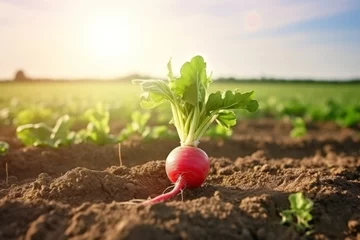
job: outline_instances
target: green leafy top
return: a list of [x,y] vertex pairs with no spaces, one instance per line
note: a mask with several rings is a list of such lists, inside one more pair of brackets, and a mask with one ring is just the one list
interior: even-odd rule
[[294,138],[298,137],[302,137],[302,136],[306,135],[307,131],[306,124],[303,118],[299,117],[297,117],[291,121],[293,129],[291,130],[290,135],[290,136]]
[[244,109],[252,112],[256,111],[259,103],[251,98],[253,92],[248,92],[242,93],[236,90],[235,91],[217,92],[208,94],[208,88],[212,80],[210,75],[208,76],[206,70],[206,64],[204,60],[201,56],[195,56],[188,62],[184,63],[180,70],[180,77],[176,78],[173,74],[171,62],[170,60],[167,65],[168,71],[168,81],[158,80],[133,80],[133,83],[140,85],[143,91],[141,105],[145,109],[153,108],[167,101],[170,102],[173,116],[173,122],[176,128],[181,141],[181,145],[197,146],[201,138],[214,120],[221,126],[228,128],[236,124],[236,114],[231,110],[238,109]]
[[9,149],[9,144],[7,142],[1,141],[0,142],[0,156],[5,156],[7,153]]
[[70,130],[72,124],[68,115],[64,115],[59,118],[56,123],[54,127],[52,128],[43,122],[34,124],[27,124],[19,126],[16,130],[17,138],[22,141],[25,145],[30,146],[30,145],[37,146],[41,146],[58,147],[62,145],[70,145],[75,139],[75,133]]
[[310,221],[314,218],[312,218],[311,212],[313,208],[313,201],[310,199],[305,197],[302,192],[297,192],[299,193],[290,194],[288,198],[290,203],[290,209],[282,211],[280,214],[282,217],[281,223],[283,224],[287,223],[288,224],[294,224],[297,231],[303,232],[303,231],[311,229],[313,227],[310,225]]

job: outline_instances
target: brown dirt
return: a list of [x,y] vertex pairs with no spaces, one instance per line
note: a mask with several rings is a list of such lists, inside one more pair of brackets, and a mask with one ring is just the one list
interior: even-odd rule
[[177,141],[163,141],[143,142],[136,140],[122,144],[122,159],[125,166],[119,166],[118,151],[117,146],[97,146],[86,144],[57,149],[24,147],[15,140],[10,130],[4,136],[0,131],[0,139],[13,139],[12,148],[9,154],[1,160],[0,179],[5,179],[4,168],[5,162],[9,162],[10,187],[5,186],[5,181],[0,181],[0,239],[295,239],[306,238],[303,234],[297,233],[293,227],[281,225],[279,213],[290,206],[287,200],[289,193],[302,191],[315,202],[313,213],[314,234],[307,238],[320,239],[360,239],[360,144],[359,133],[350,129],[340,129],[332,124],[322,124],[311,126],[308,136],[298,139],[288,138],[290,127],[289,122],[278,122],[266,119],[244,122],[236,128],[234,137],[230,140],[203,140],[200,147],[208,153],[211,163],[211,171],[203,187],[192,190],[184,190],[183,202],[179,196],[169,202],[151,206],[123,203],[135,199],[145,199],[162,193],[164,189],[170,185],[164,170],[164,160],[169,152],[178,145]]

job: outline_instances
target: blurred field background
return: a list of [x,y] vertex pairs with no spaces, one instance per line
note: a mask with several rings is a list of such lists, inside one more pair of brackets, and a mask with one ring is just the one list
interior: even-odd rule
[[[130,121],[131,113],[135,111],[161,113],[155,122],[164,123],[171,118],[169,108],[165,105],[153,111],[143,110],[139,107],[140,97],[140,87],[127,82],[103,81],[45,82],[4,82],[0,84],[2,92],[0,99],[1,114],[0,120],[3,124],[18,125],[29,123],[44,122],[52,125],[60,115],[67,114],[71,117],[80,118],[87,109],[94,108],[98,103],[103,104],[110,113],[111,120],[126,122]],[[259,110],[254,114],[247,114],[244,110],[237,113],[244,117],[250,116],[255,117],[301,117],[308,121],[336,121],[345,126],[355,126],[360,118],[360,84],[356,82],[339,83],[319,82],[250,81],[239,82],[223,81],[214,81],[211,87],[211,91],[231,89],[239,89],[243,91],[255,91],[254,98],[259,101]]]

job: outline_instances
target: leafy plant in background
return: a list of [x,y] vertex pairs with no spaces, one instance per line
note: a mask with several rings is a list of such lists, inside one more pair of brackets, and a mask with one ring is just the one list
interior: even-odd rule
[[126,139],[131,135],[137,134],[143,137],[149,134],[150,130],[150,127],[148,126],[147,125],[150,118],[150,112],[142,113],[140,111],[136,111],[132,113],[131,117],[131,121],[121,133],[120,136],[121,139]]
[[282,115],[291,116],[296,116],[303,117],[306,112],[308,108],[308,106],[304,103],[297,99],[292,99],[284,103],[282,103],[282,107],[281,108],[279,107],[278,109]]
[[1,141],[0,142],[0,156],[5,156],[7,153],[9,149],[9,144],[7,142]]
[[232,129],[229,129],[224,127],[220,125],[217,125],[210,127],[204,136],[208,136],[212,138],[219,138],[224,139],[229,138],[231,137],[233,132]]
[[164,125],[157,125],[159,126],[154,126],[150,128],[150,130],[147,135],[146,135],[142,137],[146,140],[159,139],[178,139],[178,135],[177,135],[176,131],[173,130],[168,127],[170,126]]
[[77,135],[77,139],[80,141],[91,142],[100,145],[118,143],[119,139],[111,134],[110,133],[110,128],[109,124],[110,116],[109,111],[105,110],[104,106],[102,104],[98,104],[95,109],[90,109],[85,112],[85,117],[89,122],[85,130],[80,130]]
[[284,210],[280,213],[281,218],[282,216],[281,224],[288,224],[294,226],[295,226],[295,228],[298,232],[302,232],[307,231],[306,233],[308,234],[312,233],[308,230],[312,229],[312,224],[311,226],[310,222],[313,218],[311,214],[311,212],[313,208],[313,201],[310,199],[305,197],[302,192],[297,192],[299,193],[294,193],[289,195],[288,199],[290,203],[290,209]]
[[146,140],[156,139],[163,138],[176,138],[177,136],[176,132],[173,131],[169,129],[169,126],[163,125],[152,126],[152,128],[148,123],[149,121],[151,116],[149,112],[141,113],[140,111],[136,111],[132,113],[131,118],[131,122],[121,131],[119,139],[122,141],[127,139],[131,136],[137,135],[141,137]]
[[295,138],[296,137],[300,137],[306,135],[307,131],[306,124],[303,118],[299,117],[295,117],[297,118],[291,120],[292,126],[293,127],[290,133],[291,137]]
[[13,121],[17,114],[20,108],[18,99],[13,97],[14,98],[11,98],[9,105],[4,106],[0,106],[0,124],[10,125],[13,124]]
[[[0,141],[0,157],[3,156],[5,156],[9,150],[9,148],[10,148],[8,143],[3,141]],[[5,165],[6,179],[5,184],[6,182],[6,186],[8,186],[8,181],[9,177],[8,170],[8,164],[6,161]]]
[[17,138],[22,141],[25,145],[30,146],[44,146],[55,147],[55,148],[60,146],[69,145],[75,142],[76,138],[76,133],[70,130],[72,123],[71,125],[70,119],[68,115],[64,115],[58,119],[54,127],[52,128],[48,126],[48,125],[44,123],[28,124],[20,126],[16,129]]
[[4,108],[0,109],[0,122],[1,124],[5,124],[7,125],[11,124],[11,121],[9,121],[10,115],[10,109],[8,108]]
[[360,110],[353,106],[347,106],[349,107],[344,107],[344,112],[339,116],[338,116],[336,120],[335,120],[338,125],[342,127],[352,127],[359,123],[360,123]]
[[40,107],[34,105],[34,106],[24,109],[17,113],[15,119],[14,117],[13,123],[18,126],[32,123],[34,124],[39,122],[43,122],[47,121],[52,120],[53,111],[49,108]]
[[341,104],[331,99],[326,102],[324,106],[317,106],[309,107],[307,114],[309,118],[313,121],[332,121],[342,127],[351,127],[355,126],[360,123],[360,106],[356,105],[349,105]]

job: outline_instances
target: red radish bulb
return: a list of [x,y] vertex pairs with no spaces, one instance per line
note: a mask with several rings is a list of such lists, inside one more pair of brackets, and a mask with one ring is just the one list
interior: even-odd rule
[[170,152],[166,160],[166,172],[168,177],[172,183],[176,182],[181,175],[184,180],[187,188],[193,188],[200,187],[207,177],[210,167],[209,160],[207,154],[202,150],[200,148],[188,146],[179,146]]
[[146,201],[142,204],[152,204],[162,202],[167,200],[175,196],[185,188],[193,188],[200,187],[207,177],[209,172],[210,166],[209,158],[205,152],[199,148],[195,147],[187,146],[179,146],[170,152],[166,160],[166,171],[167,175],[171,182],[175,183],[174,188],[169,192],[158,196],[152,199]]

